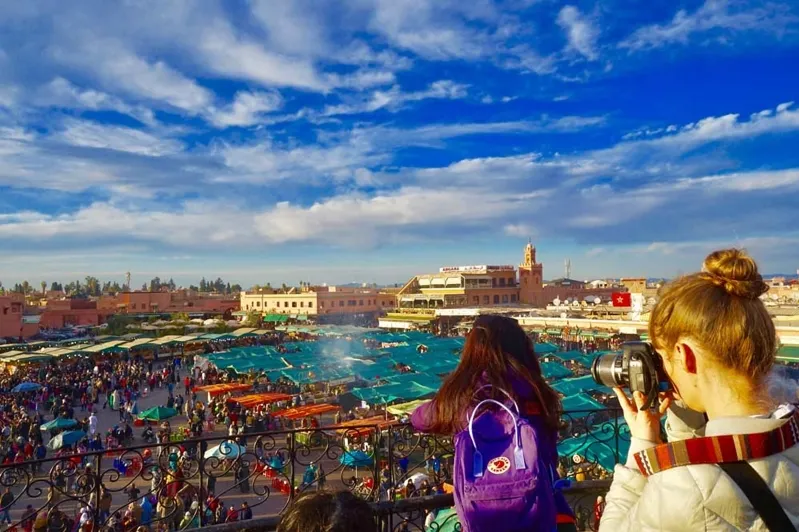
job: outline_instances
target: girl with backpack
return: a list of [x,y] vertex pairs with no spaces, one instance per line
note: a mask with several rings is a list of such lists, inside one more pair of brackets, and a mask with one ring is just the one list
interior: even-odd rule
[[433,400],[418,407],[411,416],[411,422],[418,431],[447,435],[454,434],[455,453],[453,475],[455,506],[464,532],[494,532],[500,528],[505,532],[551,532],[559,526],[565,530],[574,530],[574,516],[555,484],[557,480],[557,432],[561,408],[559,395],[545,382],[531,341],[515,319],[491,315],[484,315],[477,318],[466,341],[459,365],[446,379]]
[[[673,398],[665,398],[659,409],[642,409],[645,401],[638,391],[632,399],[616,388],[632,438],[626,465],[617,465],[600,524],[600,532],[649,531],[660,530],[721,532],[745,530],[752,532],[797,530],[799,518],[799,413],[793,405],[797,400],[796,383],[779,391],[773,370],[778,343],[773,320],[760,298],[768,289],[753,259],[739,249],[716,251],[707,257],[701,272],[679,278],[666,286],[650,316],[649,337],[674,388]],[[661,442],[660,418],[667,409],[666,431],[669,443]]]

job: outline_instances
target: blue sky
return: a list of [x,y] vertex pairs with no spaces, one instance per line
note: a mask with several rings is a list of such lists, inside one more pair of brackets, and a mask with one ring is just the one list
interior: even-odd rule
[[745,246],[768,272],[792,272],[799,268],[799,102],[799,5],[790,1],[649,1],[556,2],[548,0],[241,0],[7,1],[0,14],[0,282],[82,279],[87,274],[118,280],[131,270],[135,286],[157,274],[185,283],[213,274],[241,282],[396,282],[445,264],[517,263],[528,237],[535,241],[548,278],[560,276],[567,257],[577,278],[633,275],[668,276],[697,269],[705,253],[721,246]]

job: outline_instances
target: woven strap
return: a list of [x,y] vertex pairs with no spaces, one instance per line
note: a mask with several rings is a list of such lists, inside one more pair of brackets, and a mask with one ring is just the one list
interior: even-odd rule
[[694,438],[655,446],[636,453],[634,457],[641,473],[647,476],[676,467],[695,464],[716,464],[751,460],[763,458],[780,453],[799,443],[799,411],[778,428],[768,432],[740,435],[728,435]]

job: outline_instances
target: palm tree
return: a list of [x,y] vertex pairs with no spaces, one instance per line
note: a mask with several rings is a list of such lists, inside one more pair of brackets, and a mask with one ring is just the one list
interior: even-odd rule
[[46,281],[42,281],[41,284],[42,291],[42,295],[46,295],[47,282]]

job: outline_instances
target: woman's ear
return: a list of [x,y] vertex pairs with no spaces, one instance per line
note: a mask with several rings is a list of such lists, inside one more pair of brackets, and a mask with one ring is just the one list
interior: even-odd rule
[[685,372],[689,374],[697,374],[697,364],[695,351],[688,343],[678,343],[675,347],[675,351]]

